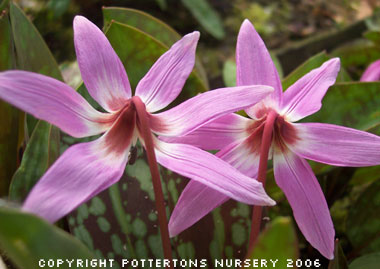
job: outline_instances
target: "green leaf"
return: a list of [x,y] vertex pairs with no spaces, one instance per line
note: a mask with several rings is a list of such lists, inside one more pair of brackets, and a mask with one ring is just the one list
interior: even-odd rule
[[224,83],[226,86],[227,87],[232,87],[236,86],[236,66],[235,62],[231,60],[227,60],[224,64],[223,71],[223,77]]
[[380,122],[380,100],[378,97],[380,94],[380,82],[345,82],[343,83],[337,83],[328,90],[322,102],[323,104],[321,110],[314,114],[304,119],[305,122],[325,122],[373,132],[373,133],[380,134],[379,130]]
[[352,205],[348,214],[346,226],[349,227],[347,234],[354,248],[354,252],[360,253],[362,254],[376,251],[380,251],[380,233],[379,235],[380,220],[378,212],[380,212],[380,178],[378,175],[378,180],[375,181],[365,189],[365,190]]
[[[103,9],[104,25],[108,26],[113,20],[126,25],[131,26],[143,32],[157,40],[161,42],[168,48],[182,37],[172,28],[168,25],[162,21],[144,12],[138,10],[125,8],[105,7]],[[203,82],[205,88],[208,88],[208,80],[204,68],[201,63],[199,59],[196,59],[194,72],[197,77]]]
[[53,10],[54,18],[57,18],[61,16],[66,12],[69,7],[70,3],[71,0],[50,0],[47,5],[49,9]]
[[[60,229],[33,215],[25,213],[15,209],[0,207],[0,247],[13,262],[21,269],[30,269],[39,268],[39,262],[41,258],[47,262],[48,259],[61,259],[65,261],[65,259],[93,259],[94,255],[78,240]],[[70,268],[68,263],[64,263],[58,268]]]
[[159,6],[161,10],[166,10],[167,8],[167,4],[166,0],[156,0],[156,2]]
[[[247,258],[252,259],[266,259],[268,262],[268,268],[286,268],[288,263],[286,259],[292,259],[294,262],[298,256],[297,240],[294,228],[291,221],[290,217],[278,217],[272,221],[268,227],[259,235],[258,240],[253,250],[248,254]],[[277,260],[277,262],[274,267],[269,261],[270,259]]]
[[376,44],[367,40],[361,39],[357,41],[345,46],[340,47],[332,52],[331,55],[335,57],[339,57],[341,60],[341,65],[342,67],[352,71],[361,71],[356,73],[358,80],[363,69],[358,69],[359,66],[366,67],[370,63],[380,58],[380,47]]
[[223,23],[219,15],[206,0],[181,0],[184,5],[204,28],[205,30],[213,36],[218,39],[222,39],[225,37],[225,33]]
[[[24,116],[20,111],[8,104],[0,100],[0,147],[0,196],[4,196],[8,194],[8,189],[12,176],[17,168],[19,149],[21,146],[23,138],[23,126],[20,122]],[[11,28],[7,8],[0,15],[0,35],[1,39],[0,46],[0,71],[10,69],[15,65],[14,60]]]
[[380,32],[378,31],[368,31],[364,33],[364,37],[371,41],[375,43],[380,44]]
[[338,239],[337,238],[335,242],[334,259],[329,262],[328,269],[348,269],[348,265],[347,260],[342,249]]
[[[163,53],[167,51],[168,47],[151,36],[133,27],[116,22],[112,22],[106,33],[106,35],[118,55],[125,66],[132,89],[136,87],[141,78],[145,75],[153,64]],[[170,106],[174,106],[201,92],[203,92],[207,90],[201,80],[193,73],[189,77],[179,97]]]
[[356,259],[349,265],[349,269],[378,269],[379,267],[380,256],[380,252],[376,252],[378,253],[374,253],[363,256]]
[[23,12],[15,3],[11,2],[10,5],[10,16],[14,41],[17,53],[17,68],[30,71],[46,75],[57,79],[63,81],[62,77],[57,64],[52,54],[39,33]]
[[307,73],[316,68],[322,65],[325,61],[329,60],[329,58],[325,52],[321,52],[311,57],[301,65],[293,71],[286,77],[282,80],[282,86],[284,91],[290,86]]
[[52,128],[52,126],[46,122],[40,120],[33,132],[33,133],[24,153],[21,164],[15,174],[14,174],[10,188],[9,195],[12,200],[17,200],[22,201],[27,195],[31,189],[44,173],[54,160],[58,158],[59,154],[59,130],[56,128]]
[[[28,144],[29,150],[24,154],[21,166],[16,173],[11,184],[10,195],[13,199],[22,200],[27,192],[58,156],[59,131],[56,127],[38,120],[29,115],[27,121],[28,123],[29,135],[34,136]],[[17,59],[17,68],[43,74],[61,80],[63,80],[57,64],[48,47],[37,30],[18,6],[12,2],[10,5],[10,16],[12,28],[13,39],[15,44]]]

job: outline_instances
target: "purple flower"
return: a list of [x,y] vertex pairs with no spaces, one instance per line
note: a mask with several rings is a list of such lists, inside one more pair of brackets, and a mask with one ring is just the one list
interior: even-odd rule
[[380,60],[377,60],[369,65],[365,71],[363,73],[360,79],[360,81],[364,81],[368,82],[372,81],[376,81],[380,80]]
[[[229,163],[248,176],[257,178],[259,167],[260,149],[263,139],[264,126],[271,126],[269,158],[273,158],[274,174],[276,182],[285,194],[292,208],[295,219],[306,239],[328,259],[333,258],[335,232],[327,203],[316,177],[306,159],[337,166],[367,166],[380,164],[380,137],[366,132],[330,124],[314,123],[293,123],[318,111],[321,107],[321,101],[329,87],[334,83],[340,67],[339,59],[335,58],[326,62],[320,67],[308,73],[283,92],[278,73],[262,40],[250,22],[245,20],[238,35],[236,58],[237,64],[237,85],[250,85],[263,84],[271,86],[276,90],[263,101],[245,110],[250,119],[234,114],[221,117],[190,134],[180,138],[166,138],[167,141],[191,144],[207,150],[220,150],[216,155]],[[216,207],[230,198],[223,194],[215,191],[195,181],[190,181],[180,197],[169,223],[170,236],[174,236],[193,224]]]
[[[269,86],[254,86],[219,89],[201,94],[165,112],[151,114],[164,108],[178,96],[194,65],[196,44],[199,38],[199,32],[186,35],[161,56],[137,86],[134,97],[132,97],[129,81],[123,65],[103,33],[93,23],[78,15],[74,20],[74,41],[79,66],[83,80],[90,94],[108,113],[97,112],[76,91],[60,81],[38,74],[22,71],[9,71],[0,73],[0,98],[36,117],[57,126],[63,131],[75,137],[85,137],[104,133],[101,137],[91,142],[77,144],[66,150],[63,154],[49,169],[31,191],[23,205],[23,209],[37,214],[53,222],[57,220],[119,180],[125,169],[130,148],[138,139],[144,144],[141,115],[148,119],[152,133],[168,136],[177,136],[184,135],[220,116],[254,105],[274,90]],[[235,168],[214,156],[193,146],[177,144],[167,144],[153,136],[155,154],[159,163],[171,170],[200,182],[230,197],[246,203],[264,205],[273,205],[274,201],[267,196],[261,184],[242,174]],[[143,114],[139,114],[138,107],[143,108]]]

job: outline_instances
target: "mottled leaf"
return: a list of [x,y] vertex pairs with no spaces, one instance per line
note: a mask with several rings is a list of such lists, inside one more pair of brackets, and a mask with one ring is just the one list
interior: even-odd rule
[[[271,222],[267,227],[259,236],[256,243],[254,248],[248,254],[247,258],[252,259],[264,259],[268,261],[268,268],[287,268],[287,259],[292,259],[294,262],[298,256],[297,240],[295,231],[290,218],[288,217],[278,217]],[[269,262],[271,260],[277,260],[274,266],[273,263]],[[251,268],[257,267],[252,264]]]
[[182,0],[182,2],[185,6],[192,14],[203,27],[209,33],[213,36],[218,39],[223,39],[225,36],[225,32],[224,28],[223,23],[219,15],[207,1],[208,0]]
[[[58,258],[64,261],[67,259],[94,259],[93,255],[80,241],[58,228],[33,215],[25,213],[15,209],[0,207],[0,247],[12,261],[21,269],[29,269],[40,268],[39,263],[42,258],[45,261],[47,266],[48,259],[52,259],[56,262]],[[48,267],[63,268],[70,268],[67,262],[59,266],[56,265]],[[78,267],[76,265],[72,267]]]
[[343,83],[337,83],[328,90],[325,97],[323,98],[321,110],[314,114],[304,119],[305,122],[323,122],[341,125],[380,134],[379,130],[380,120],[380,98],[377,97],[380,95],[380,82],[347,82]]
[[352,205],[349,212],[346,225],[348,227],[347,234],[354,248],[354,253],[359,254],[368,253],[380,250],[380,234],[379,230],[380,224],[380,218],[378,212],[380,212],[380,178],[368,186],[365,190]]

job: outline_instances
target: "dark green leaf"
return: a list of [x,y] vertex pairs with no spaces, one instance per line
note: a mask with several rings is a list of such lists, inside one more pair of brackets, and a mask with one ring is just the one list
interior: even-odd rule
[[57,64],[54,58],[46,44],[37,30],[17,5],[11,2],[10,7],[10,14],[12,29],[17,55],[17,67],[20,69],[26,70],[42,74],[61,80],[63,80]]
[[[9,194],[13,199],[22,200],[33,185],[59,155],[59,132],[57,128],[43,122],[40,122],[31,116],[28,116],[28,133],[34,137],[28,144],[29,150],[24,154],[22,164],[13,179],[15,182],[11,183],[12,187]],[[46,44],[37,30],[17,5],[10,3],[10,15],[13,37],[15,45],[17,58],[17,68],[43,74],[58,79],[63,80],[57,64]]]
[[380,235],[379,231],[380,223],[380,218],[378,212],[380,212],[380,182],[379,178],[365,189],[365,190],[352,205],[348,214],[346,226],[350,228],[346,231],[351,242],[354,247],[354,251],[358,253],[367,253],[380,250]]
[[[297,240],[294,228],[291,219],[288,217],[278,217],[273,220],[267,228],[259,235],[258,240],[253,250],[248,254],[247,258],[252,259],[264,259],[268,261],[268,268],[287,268],[287,259],[292,259],[294,262],[298,256]],[[274,267],[269,260],[278,260]],[[250,266],[253,268],[256,266]]]
[[377,97],[380,95],[380,82],[349,82],[345,83],[337,83],[328,90],[325,97],[323,98],[321,110],[305,119],[306,122],[325,122],[373,132],[379,135],[380,115],[380,98]]
[[375,43],[380,44],[380,32],[378,31],[368,31],[364,33],[364,37],[371,41]]
[[328,269],[348,269],[348,265],[347,260],[346,258],[339,242],[338,239],[335,242],[334,259],[329,262]]
[[[0,196],[4,196],[8,194],[8,190],[11,179],[17,167],[19,150],[23,139],[23,127],[19,120],[23,118],[23,113],[10,105],[0,100],[0,147]],[[7,8],[0,15],[0,35],[1,39],[0,46],[0,71],[10,69],[14,66],[13,47],[11,33],[11,28]]]
[[225,37],[225,33],[223,23],[219,15],[209,4],[206,0],[182,0],[182,2],[197,20],[204,28],[208,32],[213,36],[218,39],[222,39]]
[[329,59],[329,58],[325,52],[322,52],[317,54],[310,58],[292,72],[286,77],[282,80],[282,86],[284,91],[290,86],[293,84],[304,75],[314,69],[320,66],[326,61]]
[[378,253],[374,253],[363,256],[356,259],[349,265],[349,269],[378,269],[379,267],[380,256],[380,252],[376,252]]
[[[21,269],[27,269],[42,268],[38,265],[41,258],[47,262],[48,259],[64,259],[94,259],[93,255],[80,241],[58,228],[33,215],[25,213],[15,209],[0,207],[0,247],[13,262]],[[59,268],[70,268],[68,263],[63,263]],[[58,268],[56,265],[54,267]]]
[[[144,12],[138,10],[125,8],[105,7],[103,8],[104,24],[109,25],[112,21],[116,21],[133,27],[147,34],[157,40],[161,42],[168,48],[182,37],[172,28],[168,25],[162,21]],[[206,74],[202,65],[199,59],[196,59],[194,73],[203,83],[205,88],[208,88],[208,82]]]
[[166,10],[167,8],[167,4],[166,0],[156,0],[157,3],[161,9],[162,10]]
[[24,153],[21,164],[12,179],[9,195],[12,200],[17,200],[22,201],[26,196],[34,185],[40,178],[52,163],[59,155],[59,144],[57,144],[59,140],[59,130],[46,122],[40,120],[33,132],[33,133]]

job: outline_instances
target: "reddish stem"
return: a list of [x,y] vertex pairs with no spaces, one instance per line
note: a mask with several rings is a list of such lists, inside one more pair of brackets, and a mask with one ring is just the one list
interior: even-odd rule
[[[260,149],[260,155],[258,177],[258,181],[262,183],[265,188],[266,175],[267,171],[267,165],[269,152],[272,142],[272,137],[274,124],[276,119],[278,115],[275,111],[271,110],[267,115],[264,127]],[[249,246],[249,248],[251,251],[256,241],[260,231],[262,217],[262,206],[253,206],[251,228]]]
[[145,106],[139,97],[135,96],[132,99],[136,109],[139,121],[144,142],[152,178],[155,196],[156,209],[158,213],[158,217],[160,230],[161,234],[161,238],[165,259],[169,259],[170,263],[169,268],[173,268],[171,264],[172,258],[172,253],[171,246],[168,229],[167,219],[165,207],[164,200],[159,172],[157,162],[154,150],[154,144]]

